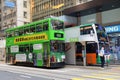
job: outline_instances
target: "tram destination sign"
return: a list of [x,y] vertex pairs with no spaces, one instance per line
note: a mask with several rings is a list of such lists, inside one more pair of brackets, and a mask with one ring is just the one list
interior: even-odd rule
[[55,32],[54,37],[59,38],[63,38],[63,34],[61,33],[56,33]]

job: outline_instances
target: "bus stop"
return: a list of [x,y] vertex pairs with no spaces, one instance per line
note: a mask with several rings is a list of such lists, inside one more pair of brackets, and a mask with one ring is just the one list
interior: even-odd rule
[[86,66],[87,63],[92,63],[96,64],[97,63],[95,59],[93,58],[96,58],[96,55],[92,56],[94,55],[91,56],[90,54],[88,55],[86,55],[86,44],[89,43],[93,43],[91,42],[97,43],[97,41],[95,37],[96,37],[96,36],[92,34],[84,35],[80,35],[80,27],[79,26],[77,27],[66,28],[65,31],[65,48],[66,54],[65,52],[66,57],[66,61],[65,59],[66,64],[68,64],[77,65],[77,61],[76,58],[77,60],[76,54],[77,56],[76,51],[76,43],[81,43],[82,44],[82,48],[80,49],[82,49],[81,53],[83,53],[78,55],[82,56],[82,65],[85,66]]

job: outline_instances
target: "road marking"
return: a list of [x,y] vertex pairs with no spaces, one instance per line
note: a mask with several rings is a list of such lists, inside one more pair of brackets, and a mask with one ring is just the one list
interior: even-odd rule
[[52,72],[67,72],[70,71],[68,72],[73,71],[79,71],[76,69],[59,69],[57,70],[52,70]]
[[20,77],[27,78],[32,78],[30,76],[22,75],[20,75]]
[[85,75],[82,76],[89,78],[97,79],[110,80],[115,80],[117,79],[108,78],[100,76],[95,76],[89,75],[91,76]]
[[72,78],[72,80],[82,80],[84,79],[76,78]]
[[113,80],[120,79],[120,76],[117,74],[112,75],[114,74],[109,74],[103,73],[105,74],[96,73],[98,74],[93,73],[92,75],[91,73],[91,76],[95,76],[100,77],[108,78]]

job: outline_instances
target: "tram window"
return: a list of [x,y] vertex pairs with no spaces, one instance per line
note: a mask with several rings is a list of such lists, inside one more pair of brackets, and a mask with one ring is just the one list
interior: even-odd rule
[[9,32],[7,32],[6,37],[12,37],[12,34]]
[[40,32],[44,30],[43,29],[42,24],[36,24],[36,32]]
[[14,31],[10,31],[8,32],[7,32],[6,36],[9,37],[13,37],[14,35]]
[[30,31],[30,33],[35,33],[35,26],[31,26]]
[[29,50],[29,45],[20,45],[19,50],[19,52],[29,52],[30,48]]
[[84,33],[84,32],[83,28],[80,28],[80,34],[83,35]]
[[9,33],[9,37],[12,37],[12,35],[13,34]]
[[80,34],[83,35],[87,34],[91,34],[91,32],[94,33],[94,31],[92,27],[91,26],[88,26],[80,28]]
[[24,34],[29,34],[30,32],[29,33],[29,28],[27,28],[24,30]]
[[59,48],[58,44],[59,43],[55,41],[51,41],[51,51],[58,51],[58,46]]
[[57,27],[57,29],[63,29],[64,27],[64,23],[62,22],[58,22]]
[[52,47],[53,52],[54,51],[57,51],[58,47],[56,43],[54,43]]
[[54,30],[63,29],[64,27],[64,23],[60,21],[56,20],[52,20],[51,23]]
[[33,45],[31,44],[29,48],[29,49],[32,54],[33,50]]
[[6,49],[6,53],[7,53],[11,52],[10,47],[7,47]]
[[61,45],[61,51],[65,51],[65,43],[60,43]]
[[13,38],[14,35],[14,31],[10,31],[12,32],[10,33]]
[[54,24],[53,27],[54,30],[58,29],[57,28],[57,24]]
[[24,47],[25,46],[21,45],[19,47],[19,52],[25,52]]
[[9,33],[9,37],[12,37],[12,35],[13,34]]
[[53,23],[55,23],[54,20],[51,20],[51,23],[52,27],[51,25],[52,29],[55,29],[56,25]]
[[7,31],[6,33],[6,37],[9,37],[9,33]]
[[23,30],[19,30],[19,36],[23,35],[24,31]]
[[19,31],[17,30],[15,30],[15,36],[19,36]]
[[88,29],[84,31],[87,32],[84,34],[90,34],[90,30]]
[[59,42],[57,46],[58,46],[58,50],[59,52],[63,52],[65,47],[64,48],[64,44],[60,42]]
[[43,24],[43,29],[44,31],[48,30],[48,22],[44,23]]
[[25,52],[29,52],[30,48],[29,50],[29,45],[25,45],[25,49],[24,47],[25,51]]

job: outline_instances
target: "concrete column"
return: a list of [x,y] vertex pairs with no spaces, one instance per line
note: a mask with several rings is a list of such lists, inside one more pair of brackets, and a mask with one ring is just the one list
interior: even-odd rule
[[102,16],[101,12],[97,12],[99,13],[96,13],[96,21],[98,24],[102,24]]

